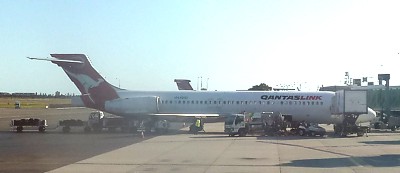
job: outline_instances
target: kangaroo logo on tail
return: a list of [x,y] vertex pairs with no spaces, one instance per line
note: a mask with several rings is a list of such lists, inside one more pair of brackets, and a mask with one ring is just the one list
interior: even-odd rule
[[118,89],[107,82],[92,66],[86,55],[82,54],[52,54],[50,55],[55,58],[51,59],[31,58],[29,59],[45,60],[50,61],[55,64],[61,67],[65,71],[68,76],[74,83],[80,91],[82,95],[81,98],[84,103],[86,107],[92,108],[104,111],[106,101],[113,100],[119,98],[117,92]]

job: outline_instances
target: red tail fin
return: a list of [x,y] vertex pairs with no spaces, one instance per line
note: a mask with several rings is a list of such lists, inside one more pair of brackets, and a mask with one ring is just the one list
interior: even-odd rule
[[104,110],[105,104],[106,101],[115,99],[119,98],[117,92],[118,89],[107,82],[92,66],[90,62],[87,57],[83,54],[51,54],[52,57],[57,58],[54,60],[50,60],[54,63],[63,68],[63,69],[74,83],[80,91],[82,95],[81,97],[85,105],[85,106],[101,110]]

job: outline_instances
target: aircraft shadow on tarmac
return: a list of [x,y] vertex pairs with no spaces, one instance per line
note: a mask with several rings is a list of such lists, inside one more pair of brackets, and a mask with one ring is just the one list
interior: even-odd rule
[[352,157],[336,158],[314,159],[295,160],[288,163],[279,164],[279,166],[304,167],[325,168],[351,167],[352,166],[361,166],[384,167],[395,167],[400,166],[400,155],[395,154],[393,155],[388,154],[388,155],[369,156],[363,157]]
[[[289,144],[277,141],[272,141],[274,140],[269,141],[258,141],[262,143],[266,143],[282,145],[294,147],[298,147],[311,150],[328,153],[340,156],[343,158],[332,158],[318,159],[314,159],[294,160],[289,163],[278,164],[280,166],[284,166],[305,167],[328,168],[342,167],[357,166],[362,166],[385,167],[393,167],[400,166],[400,155],[396,154],[391,154],[375,156],[355,157],[347,154],[323,149],[294,144]],[[378,141],[377,144],[382,143],[386,143],[382,141]],[[399,144],[400,142],[396,141]]]
[[[396,140],[394,141],[364,141],[359,143],[362,143],[372,145],[400,145],[400,140]],[[400,160],[399,161],[400,163]]]

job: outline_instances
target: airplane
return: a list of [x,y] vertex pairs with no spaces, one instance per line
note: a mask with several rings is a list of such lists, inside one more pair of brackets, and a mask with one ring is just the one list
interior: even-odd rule
[[[116,115],[136,119],[141,119],[151,117],[176,116],[192,116],[208,114],[213,115],[227,116],[243,112],[279,112],[288,119],[299,122],[304,121],[312,123],[329,124],[341,124],[345,119],[343,115],[336,115],[332,113],[333,98],[335,97],[335,92],[327,91],[306,92],[296,91],[195,91],[137,91],[122,89],[114,86],[109,83],[92,67],[91,63],[85,54],[51,54],[51,58],[36,58],[28,57],[29,59],[50,61],[62,68],[81,93],[81,99],[86,107],[96,109]],[[376,113],[372,109],[368,108],[368,113],[359,116],[365,119],[357,119],[356,123],[368,122],[376,117]]]

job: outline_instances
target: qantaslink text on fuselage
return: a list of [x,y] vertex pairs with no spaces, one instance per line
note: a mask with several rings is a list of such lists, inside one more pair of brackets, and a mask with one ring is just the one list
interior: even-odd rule
[[322,96],[293,96],[277,95],[263,95],[262,94],[261,99],[266,100],[322,100]]

